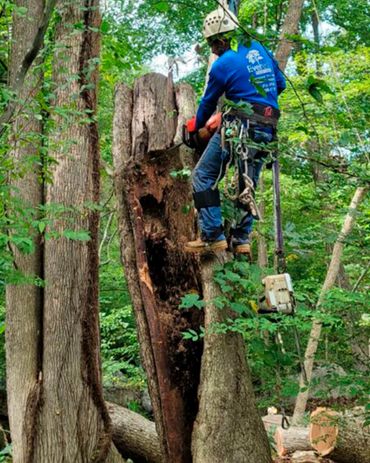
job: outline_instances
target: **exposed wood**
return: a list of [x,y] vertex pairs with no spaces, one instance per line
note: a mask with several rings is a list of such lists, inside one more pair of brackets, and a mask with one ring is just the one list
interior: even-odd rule
[[163,458],[157,433],[155,428],[155,424],[147,419],[136,413],[112,403],[108,403],[108,410],[112,420],[113,430],[113,440],[115,445],[122,455],[132,459],[137,463],[163,463]]
[[293,47],[294,43],[289,36],[297,34],[299,29],[299,22],[301,17],[304,0],[290,0],[287,11],[282,28],[280,38],[279,45],[276,52],[276,58],[278,62],[281,69],[284,70],[286,66],[291,50]]
[[[175,92],[171,79],[158,74],[149,74],[137,80],[134,86],[131,115],[127,110],[122,92],[127,92],[121,86],[117,89],[115,125],[115,182],[120,211],[121,248],[126,271],[129,272],[128,283],[136,315],[143,362],[149,379],[149,389],[162,450],[166,460],[172,463],[188,462],[190,458],[190,443],[191,431],[197,408],[197,392],[202,344],[184,340],[181,332],[189,328],[199,329],[202,314],[197,310],[179,311],[178,306],[182,296],[190,291],[201,292],[199,268],[196,259],[184,253],[183,244],[194,235],[194,214],[183,212],[183,207],[192,203],[189,182],[170,176],[171,172],[183,169],[184,165],[178,148],[173,148],[178,118]],[[129,146],[119,133],[123,123],[126,132],[131,131]],[[180,120],[188,116],[179,106]],[[178,90],[178,98],[185,98],[185,90]],[[183,106],[188,111],[193,102]]]
[[[9,421],[12,438],[14,462],[21,463],[26,461],[27,451],[34,432],[25,423],[34,423],[35,415],[26,405],[34,390],[40,370],[40,355],[41,309],[42,299],[41,288],[33,284],[8,285],[6,289],[6,345],[7,379]],[[10,156],[13,160],[12,174],[15,178],[10,177],[10,182],[21,204],[23,209],[30,208],[36,210],[42,202],[42,187],[38,179],[40,162],[36,163],[41,145],[41,123],[31,114],[38,111],[32,98],[36,95],[40,75],[32,68],[26,83],[18,95],[20,101],[27,99],[31,102],[22,108],[18,105],[14,108],[17,112],[9,141],[11,148]],[[10,65],[10,87],[15,88],[19,67],[37,30],[43,14],[43,1],[35,0],[17,0],[16,7],[28,7],[28,16],[18,15],[16,9],[13,16],[11,56]],[[22,253],[14,246],[12,250],[15,266],[26,278],[42,277],[42,256],[39,237],[35,236],[35,252],[27,255]]]
[[360,407],[340,413],[324,407],[320,407],[311,413],[310,422],[309,436],[312,447],[322,456],[328,456],[335,461],[339,463],[368,463],[370,460],[370,428],[364,425],[365,414],[364,409]]
[[295,451],[291,456],[291,460],[290,458],[291,463],[320,463],[324,461],[320,458],[316,456],[315,452],[311,450],[312,451]]
[[[317,304],[317,308],[321,305],[324,299],[326,292],[330,290],[335,284],[338,274],[340,266],[341,258],[346,238],[350,235],[354,225],[356,216],[356,212],[366,193],[365,187],[358,187],[355,192],[350,204],[348,212],[346,216],[341,230],[338,236],[334,246],[330,264],[326,276],[324,283],[321,290]],[[307,382],[310,383],[312,376],[315,355],[317,350],[320,338],[322,323],[320,320],[314,320],[312,326],[305,354],[305,359],[304,364]],[[297,425],[302,422],[309,394],[309,389],[306,384],[305,379],[301,374],[300,381],[300,390],[297,396],[293,417],[292,424]]]
[[288,429],[283,429],[281,426],[276,429],[274,436],[277,452],[279,456],[284,456],[293,453],[298,450],[300,451],[311,450],[312,448],[309,439],[309,431],[308,427],[291,427]]
[[[213,278],[215,259],[205,257],[202,261],[202,271],[203,291],[205,303],[205,332],[199,393],[200,400],[199,409],[193,432],[192,447],[193,463],[219,463],[230,462],[269,463],[271,459],[267,435],[257,411],[249,370],[246,360],[245,344],[242,335],[230,332],[222,334],[214,332],[215,324],[225,322],[227,317],[234,316],[228,311],[218,309],[211,301],[221,293]],[[219,255],[218,261],[225,262],[226,258]]]

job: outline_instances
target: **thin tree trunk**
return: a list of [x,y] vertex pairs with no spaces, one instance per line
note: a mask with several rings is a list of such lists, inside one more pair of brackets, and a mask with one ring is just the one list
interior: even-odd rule
[[[50,229],[61,236],[45,241],[45,282],[41,345],[42,349],[42,376],[32,404],[35,420],[34,440],[29,447],[28,463],[96,462],[123,462],[112,442],[112,426],[102,394],[99,347],[98,302],[98,214],[91,205],[99,202],[99,154],[97,125],[95,121],[97,72],[94,62],[99,54],[99,34],[95,32],[100,23],[98,0],[81,0],[60,4],[61,19],[56,29],[56,48],[53,66],[55,105],[59,110],[54,112],[49,155],[55,161],[48,167],[54,182],[47,187],[46,203],[53,210],[52,204],[62,205],[67,209],[54,219]],[[79,233],[82,229],[90,233],[90,241],[71,240],[63,235],[67,230]]]
[[[346,239],[350,234],[354,225],[356,212],[360,204],[366,193],[366,189],[362,187],[358,187],[355,192],[349,207],[349,211],[346,216],[340,233],[334,246],[330,264],[317,304],[317,309],[321,305],[324,299],[326,292],[330,290],[335,284],[338,274],[340,266],[340,262],[344,245]],[[297,397],[292,422],[293,425],[297,425],[302,422],[308,398],[309,390],[309,384],[311,380],[314,360],[319,342],[322,326],[322,322],[314,319],[305,354],[304,366],[308,384],[307,385],[302,375],[300,378],[300,391]]]
[[[258,235],[258,265],[262,268],[268,267],[268,262],[267,243],[265,237],[260,232]],[[261,195],[261,199],[258,205],[261,217],[261,221],[265,220],[264,219],[265,213],[265,200]],[[264,192],[264,184],[263,171],[259,181],[259,190],[262,195]]]
[[[41,367],[39,346],[41,325],[40,320],[42,299],[41,298],[41,288],[31,283],[8,286],[6,290],[6,345],[8,402],[9,420],[13,446],[13,462],[18,463],[26,462],[27,450],[33,431],[32,427],[34,423],[31,409],[28,404],[32,397]],[[10,144],[12,148],[11,154],[14,163],[13,174],[14,178],[9,181],[15,189],[14,195],[21,201],[23,210],[32,209],[36,212],[38,206],[42,201],[42,187],[38,179],[39,169],[35,160],[40,156],[41,136],[41,123],[33,115],[39,112],[34,99],[40,75],[32,68],[27,81],[18,96],[19,100],[16,108],[19,113],[14,122],[11,132]],[[16,7],[27,7],[27,16],[19,15],[16,9],[13,17],[11,59],[10,64],[10,86],[14,88],[18,70],[38,28],[43,12],[43,0],[17,0]],[[36,249],[33,254],[25,255],[12,246],[15,267],[27,278],[42,277],[41,253],[39,238],[35,236],[34,240]],[[28,99],[27,105],[21,103]]]
[[276,52],[276,58],[278,62],[281,69],[284,70],[286,66],[290,53],[294,43],[289,37],[290,35],[294,35],[298,33],[299,27],[299,23],[302,11],[304,0],[290,0],[288,8],[284,21],[280,37],[279,45]]

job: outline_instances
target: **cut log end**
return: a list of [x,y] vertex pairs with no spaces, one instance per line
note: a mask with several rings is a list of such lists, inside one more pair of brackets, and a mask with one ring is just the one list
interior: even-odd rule
[[338,413],[325,407],[318,407],[311,415],[311,422],[309,436],[312,446],[320,455],[325,456],[330,454],[335,447],[338,434]]

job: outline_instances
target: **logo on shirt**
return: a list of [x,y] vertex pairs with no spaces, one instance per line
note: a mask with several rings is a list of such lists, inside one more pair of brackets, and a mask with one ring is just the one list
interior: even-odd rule
[[246,57],[250,64],[259,64],[260,61],[263,61],[263,57],[261,55],[258,50],[253,50],[249,51]]

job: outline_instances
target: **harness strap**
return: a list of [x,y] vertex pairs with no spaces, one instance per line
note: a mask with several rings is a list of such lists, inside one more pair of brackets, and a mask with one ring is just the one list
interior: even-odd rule
[[193,193],[194,204],[196,209],[198,210],[203,208],[210,207],[214,206],[219,207],[221,204],[219,191],[214,189],[209,189],[202,191]]

